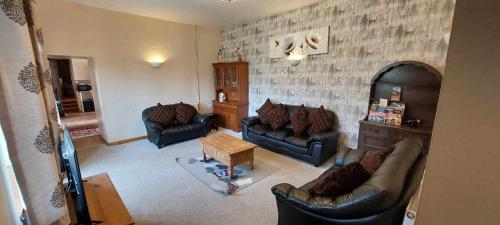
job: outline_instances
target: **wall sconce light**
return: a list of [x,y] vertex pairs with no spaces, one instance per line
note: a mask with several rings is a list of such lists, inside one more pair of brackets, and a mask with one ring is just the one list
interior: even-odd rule
[[288,54],[287,59],[290,63],[292,66],[296,66],[300,64],[300,63],[306,56],[306,55],[293,51]]
[[297,42],[294,37],[289,37],[285,39],[285,46],[283,50],[286,56],[286,58],[290,63],[293,67],[299,65],[302,60],[307,56],[304,52],[304,45],[302,44],[299,46],[297,46]]
[[156,54],[156,55],[151,55],[147,61],[149,65],[153,68],[159,68],[166,60],[166,58],[164,56]]
[[155,68],[159,68],[162,64],[164,62],[155,61],[152,61],[148,62],[151,67]]

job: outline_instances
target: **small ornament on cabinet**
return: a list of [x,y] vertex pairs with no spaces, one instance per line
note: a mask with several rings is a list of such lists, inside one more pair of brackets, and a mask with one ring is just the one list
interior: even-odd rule
[[241,62],[243,61],[243,54],[241,48],[238,47],[234,53],[238,58],[238,61]]
[[218,62],[222,62],[223,60],[223,56],[222,49],[219,49],[218,54]]
[[218,96],[219,103],[220,102],[226,102],[226,96],[224,92],[220,92]]

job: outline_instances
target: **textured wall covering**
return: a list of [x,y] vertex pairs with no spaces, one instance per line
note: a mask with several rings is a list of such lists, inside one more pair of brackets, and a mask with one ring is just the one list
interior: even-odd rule
[[[223,28],[222,33],[222,44],[225,61],[235,60],[233,53],[237,47],[242,47],[249,65],[250,85],[250,114],[254,115],[257,108],[269,97],[275,102],[281,102],[289,104],[303,104],[316,107],[323,105],[337,113],[340,121],[340,128],[343,133],[347,145],[355,147],[357,143],[358,121],[367,114],[370,80],[384,65],[403,60],[414,60],[424,62],[433,66],[442,73],[444,69],[455,4],[455,0],[330,0],[292,11],[265,18],[246,24]],[[330,25],[330,41],[329,54],[310,56],[297,67],[291,67],[285,59],[269,59],[269,37],[316,28]]]

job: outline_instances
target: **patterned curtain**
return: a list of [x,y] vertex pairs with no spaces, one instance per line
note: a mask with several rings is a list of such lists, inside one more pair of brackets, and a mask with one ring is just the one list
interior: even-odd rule
[[58,114],[52,87],[48,61],[45,55],[42,30],[36,16],[36,0],[0,0],[0,120],[6,137],[9,153],[20,188],[27,207],[28,218],[30,223],[39,225],[58,224],[70,224],[69,216],[56,157],[56,141],[59,136]]

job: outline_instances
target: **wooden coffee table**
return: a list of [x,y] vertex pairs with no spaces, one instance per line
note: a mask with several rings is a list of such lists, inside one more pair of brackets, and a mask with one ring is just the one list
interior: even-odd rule
[[233,168],[235,165],[242,164],[248,162],[251,170],[253,170],[254,150],[257,146],[257,145],[251,143],[229,135],[225,134],[218,134],[205,137],[200,139],[202,146],[203,160],[206,160],[207,155],[228,166],[228,175],[231,179],[233,176]]

